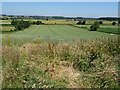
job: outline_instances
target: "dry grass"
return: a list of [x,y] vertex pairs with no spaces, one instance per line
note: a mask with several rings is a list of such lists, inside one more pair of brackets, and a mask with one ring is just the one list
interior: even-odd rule
[[1,30],[2,29],[1,31],[8,31],[16,29],[12,26],[2,26]]
[[100,88],[100,87],[105,88],[114,88],[118,87],[118,73],[117,64],[118,60],[117,56],[120,51],[119,42],[118,44],[117,38],[113,38],[115,39],[108,39],[92,40],[88,40],[68,42],[64,42],[60,43],[60,42],[56,43],[52,42],[36,43],[23,44],[22,46],[4,46],[2,47],[3,53],[3,77],[4,75],[3,82],[3,87],[23,87],[21,88],[26,87],[26,88],[31,87],[47,88],[52,87],[59,87],[80,88],[89,88],[93,87]]

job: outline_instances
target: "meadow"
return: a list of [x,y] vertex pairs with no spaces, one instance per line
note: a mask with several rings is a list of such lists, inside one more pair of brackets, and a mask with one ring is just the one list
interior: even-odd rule
[[[74,21],[64,21],[60,20],[56,22],[55,20],[51,21],[43,21],[47,23],[45,24],[47,25],[32,25],[28,28],[24,30],[20,31],[16,31],[4,33],[0,35],[2,35],[2,50],[0,53],[2,52],[3,80],[3,88],[120,88],[119,85],[119,72],[120,68],[118,64],[119,62],[118,57],[119,59],[120,51],[120,44],[118,41],[118,33],[116,33],[117,29],[118,29],[117,25],[115,26],[110,25],[110,22],[106,22],[105,25],[101,25],[100,31],[101,29],[105,32],[99,31],[88,31],[91,21],[88,22],[87,25],[76,25]],[[2,30],[11,30],[11,25],[8,25],[10,21],[4,21],[4,24]],[[8,26],[8,29],[4,28]],[[14,28],[13,25],[12,28]]]

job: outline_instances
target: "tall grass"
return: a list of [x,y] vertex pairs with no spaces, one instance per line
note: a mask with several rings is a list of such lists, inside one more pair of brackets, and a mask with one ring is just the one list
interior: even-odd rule
[[[71,88],[72,87],[76,85],[76,87],[87,88],[95,87],[98,88],[118,88],[119,86],[118,77],[119,79],[118,70],[119,67],[118,62],[118,56],[120,53],[120,45],[118,41],[118,38],[103,38],[105,39],[87,40],[79,40],[68,42],[42,42],[36,39],[34,42],[23,44],[19,46],[17,45],[12,45],[8,42],[7,41],[8,45],[6,43],[2,48],[3,72],[3,87],[6,88],[14,87],[25,88],[33,87],[33,88],[37,87],[38,88],[48,88],[55,87],[53,88],[64,87],[68,87],[72,84]],[[70,68],[79,74],[75,77],[77,78],[73,77],[75,74],[71,75],[72,71],[69,71],[69,67]],[[63,73],[66,69],[65,74],[61,73],[62,71]]]

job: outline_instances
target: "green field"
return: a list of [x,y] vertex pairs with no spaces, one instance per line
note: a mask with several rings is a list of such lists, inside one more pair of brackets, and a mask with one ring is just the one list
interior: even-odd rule
[[[114,25],[100,25],[100,27],[97,31],[105,33],[114,34],[119,34],[120,32],[118,29],[118,25],[112,26]],[[77,27],[89,30],[90,29],[90,25],[74,25]]]
[[[45,39],[60,40],[67,40],[82,39],[93,39],[107,37],[111,37],[111,35],[106,33],[98,32],[94,31],[94,32],[89,31],[82,28],[79,28],[68,25],[38,25],[40,26],[36,25],[32,25],[31,27],[22,31],[14,32],[9,35],[15,38],[21,39],[30,38],[38,38]],[[3,34],[4,37],[7,34]]]

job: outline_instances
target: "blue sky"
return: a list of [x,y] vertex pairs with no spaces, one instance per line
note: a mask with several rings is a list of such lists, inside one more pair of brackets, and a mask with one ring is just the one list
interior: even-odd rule
[[110,16],[110,17],[114,16],[118,16],[118,3],[116,2],[3,2],[2,5],[2,13],[4,14],[8,14],[25,15],[37,15],[44,16],[42,15],[49,16],[69,16],[76,17],[80,16],[81,18],[81,16],[86,17],[95,17]]

